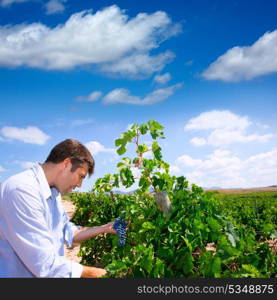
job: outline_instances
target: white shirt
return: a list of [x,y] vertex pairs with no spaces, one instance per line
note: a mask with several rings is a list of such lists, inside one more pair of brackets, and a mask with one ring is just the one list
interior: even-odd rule
[[70,222],[67,214],[64,210],[61,201],[61,196],[56,188],[50,188],[43,170],[38,162],[32,168],[11,177],[1,184],[0,191],[0,277],[80,277],[83,270],[83,266],[64,257],[64,242],[68,247],[72,247],[74,233],[79,227]]

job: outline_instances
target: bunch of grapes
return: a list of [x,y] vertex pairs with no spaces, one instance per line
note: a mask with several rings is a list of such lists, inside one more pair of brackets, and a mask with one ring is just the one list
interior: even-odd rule
[[116,232],[119,237],[119,246],[124,246],[125,244],[126,238],[126,234],[127,222],[125,221],[120,217],[117,217],[115,221],[113,227],[113,228]]

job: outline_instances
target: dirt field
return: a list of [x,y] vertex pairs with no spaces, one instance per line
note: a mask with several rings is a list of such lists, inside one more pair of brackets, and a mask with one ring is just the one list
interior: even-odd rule
[[[69,259],[75,261],[79,263],[81,259],[81,258],[77,256],[80,247],[78,246],[77,246],[72,249],[68,249],[65,245],[65,256]],[[65,200],[62,200],[62,203],[66,212],[68,213],[69,217],[70,217],[73,215],[75,208],[73,204],[69,201]]]
[[262,192],[277,191],[277,186],[273,186],[275,187],[261,187],[257,188],[239,189],[212,189],[207,191],[216,191],[220,193],[226,194],[230,194],[247,193]]

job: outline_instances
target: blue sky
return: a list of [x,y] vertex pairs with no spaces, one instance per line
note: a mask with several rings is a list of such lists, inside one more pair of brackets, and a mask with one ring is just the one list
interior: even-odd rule
[[171,174],[186,176],[192,182],[205,187],[257,187],[277,184],[277,123],[276,119],[277,93],[277,2],[268,0],[261,1],[253,0],[230,1],[212,0],[130,1],[0,0],[0,181],[27,168],[34,162],[43,162],[54,145],[67,138],[75,138],[88,146],[96,159],[96,172],[92,178],[86,179],[81,190],[89,190],[98,177],[114,172],[118,158],[115,153],[114,140],[133,123],[141,123],[153,118],[165,126],[166,139],[161,142],[165,160],[171,164]]

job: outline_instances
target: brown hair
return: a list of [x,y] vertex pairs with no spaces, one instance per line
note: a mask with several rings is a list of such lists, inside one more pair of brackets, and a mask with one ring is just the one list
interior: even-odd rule
[[53,163],[57,163],[55,164],[62,162],[64,159],[69,158],[71,159],[72,167],[71,171],[74,172],[77,168],[82,166],[85,162],[87,164],[88,168],[88,173],[90,177],[93,174],[94,170],[95,162],[92,156],[92,155],[88,149],[78,141],[73,139],[66,139],[55,146],[51,151],[45,162],[46,163],[50,162]]

